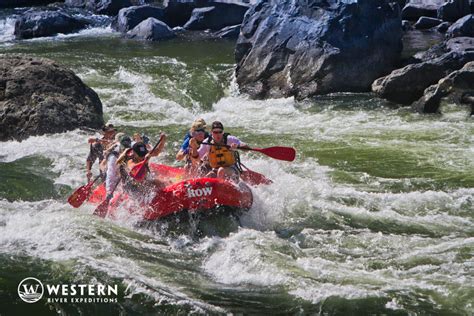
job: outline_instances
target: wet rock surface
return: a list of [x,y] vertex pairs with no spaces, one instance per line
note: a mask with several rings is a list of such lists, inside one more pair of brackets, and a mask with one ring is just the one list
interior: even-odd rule
[[373,80],[381,75],[390,72],[399,61],[402,46],[401,41],[402,34],[400,13],[397,5],[393,6],[384,1],[374,1],[362,0],[357,3],[343,4],[332,1],[315,1],[310,5],[305,1],[284,2],[276,4],[270,1],[261,1],[247,12],[235,50],[237,64],[236,75],[240,90],[255,98],[296,96],[299,100],[313,95],[344,91],[368,91]]
[[40,135],[48,133],[56,133],[83,127],[98,128],[103,124],[102,111],[102,104],[97,94],[83,83],[72,71],[60,66],[51,60],[45,59],[11,56],[0,57],[0,140],[16,139],[21,140],[33,135]]

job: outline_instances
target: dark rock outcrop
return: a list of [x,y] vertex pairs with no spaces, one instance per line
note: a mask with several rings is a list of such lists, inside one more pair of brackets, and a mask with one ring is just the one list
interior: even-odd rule
[[439,19],[435,18],[427,17],[422,16],[424,17],[420,17],[414,26],[417,29],[429,29],[438,25],[442,23],[443,21]]
[[0,3],[0,8],[24,7],[33,6],[46,5],[51,3],[60,2],[64,2],[64,0],[13,0],[1,0]]
[[446,33],[448,29],[451,25],[452,24],[448,22],[444,22],[440,24],[436,27],[436,28],[438,32],[442,33]]
[[397,6],[393,7],[383,0],[360,0],[356,3],[343,3],[339,2],[294,0],[275,3],[271,1],[261,1],[247,12],[235,50],[235,57],[237,62],[236,75],[240,90],[255,98],[259,98],[295,96],[299,99],[319,94],[344,91],[368,91],[374,79],[392,70],[399,60],[402,47],[401,38],[402,34],[400,14]]
[[85,20],[73,17],[66,13],[59,11],[28,11],[16,20],[14,33],[17,39],[25,39],[55,35],[61,33],[66,34],[75,32],[87,26],[88,24]]
[[62,132],[84,126],[98,129],[103,123],[101,102],[97,94],[83,83],[73,72],[58,65],[51,60],[21,57],[7,57],[0,57],[0,140],[17,139],[21,140],[29,136],[50,133]]
[[423,113],[439,113],[440,100],[448,96],[455,102],[466,103],[471,105],[471,116],[474,112],[474,62],[469,62],[462,68],[449,74],[449,75],[443,78],[436,84],[429,87],[424,91],[424,95],[414,105],[416,110]]
[[437,14],[439,19],[446,21],[453,22],[466,15],[470,14],[470,5],[469,0],[450,0],[438,8]]
[[402,14],[403,19],[415,21],[416,20],[423,16],[436,18],[437,14],[438,8],[443,4],[444,0],[425,0],[421,1],[419,0],[417,1],[410,1],[403,7]]
[[[166,23],[171,27],[182,26],[188,22],[191,17],[193,10],[197,8],[210,7],[212,6],[217,8],[219,12],[225,12],[225,10],[233,10],[245,7],[248,9],[250,5],[255,3],[257,1],[255,0],[246,1],[248,0],[165,0],[163,4],[164,4],[166,12]],[[239,24],[243,21],[241,18],[240,21],[235,23],[234,24]],[[228,25],[233,25],[230,21]]]
[[126,32],[134,28],[140,23],[145,20],[151,17],[157,19],[166,23],[165,14],[165,9],[147,5],[142,6],[134,6],[126,8],[120,10],[118,16],[117,15],[116,29],[121,32]]
[[198,3],[196,1],[184,0],[164,0],[165,10],[165,14],[167,18],[167,24],[171,27],[182,26],[188,21],[191,16],[193,10],[198,7],[202,7],[201,2],[209,2],[207,1],[202,1]]
[[453,37],[466,36],[470,37],[474,37],[474,14],[470,14],[458,20],[453,24],[450,26],[447,32],[448,36]]
[[410,22],[406,20],[402,20],[402,29],[403,31],[407,31],[412,29],[412,26]]
[[132,0],[65,0],[65,5],[73,7],[78,7],[86,9],[99,14],[114,15],[118,14],[119,10],[133,5]]
[[461,40],[454,39],[447,42],[419,55],[415,56],[420,59],[420,63],[411,64],[399,69],[395,70],[390,74],[384,77],[377,79],[372,85],[372,90],[381,97],[397,103],[408,105],[417,100],[422,96],[425,89],[450,73],[461,68],[466,63],[474,60],[474,51],[470,49],[472,44],[472,39],[466,38],[461,38]]
[[130,31],[126,34],[131,38],[153,41],[159,41],[168,39],[176,37],[176,36],[172,29],[167,25],[163,22],[154,18],[149,18],[143,21]]
[[237,39],[238,38],[240,33],[240,29],[241,25],[239,24],[240,25],[235,25],[226,27],[214,33],[215,36],[219,38],[233,39]]
[[437,58],[447,53],[452,52],[456,52],[460,54],[471,51],[474,51],[474,38],[466,37],[459,37],[457,38],[450,39],[439,44],[433,46],[427,50],[416,54],[413,57],[413,63],[417,63],[426,62]]
[[199,8],[194,9],[188,22],[184,26],[185,29],[192,30],[204,30],[209,29],[214,30],[218,30],[224,27],[242,23],[245,14],[248,9],[246,6],[232,5],[221,6],[215,6]]
[[407,1],[405,0],[393,0],[390,2],[396,3],[398,4],[400,8],[402,8],[406,5]]

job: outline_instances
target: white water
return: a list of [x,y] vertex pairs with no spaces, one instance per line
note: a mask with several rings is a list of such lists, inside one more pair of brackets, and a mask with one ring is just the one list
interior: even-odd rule
[[[120,127],[140,130],[155,127],[171,134],[165,157],[159,157],[156,161],[170,163],[182,137],[195,117],[204,117],[207,122],[222,120],[227,129],[251,144],[262,146],[284,145],[297,147],[297,160],[292,163],[278,161],[256,154],[242,154],[242,160],[251,169],[262,173],[275,182],[271,185],[252,188],[255,200],[252,209],[240,218],[242,226],[227,237],[206,237],[194,240],[190,235],[169,236],[161,231],[167,223],[159,223],[157,230],[138,227],[136,218],[123,217],[116,221],[91,217],[92,207],[73,209],[62,199],[34,202],[0,200],[0,249],[11,256],[24,255],[53,261],[67,267],[78,280],[88,275],[87,267],[132,284],[130,295],[144,293],[160,304],[169,301],[178,305],[192,305],[196,312],[229,312],[226,308],[202,301],[192,290],[246,289],[261,295],[276,290],[314,304],[323,303],[334,297],[349,299],[387,297],[386,308],[410,311],[420,301],[425,300],[435,307],[457,308],[467,314],[474,313],[472,303],[466,298],[472,291],[474,265],[468,254],[474,247],[472,215],[474,188],[461,185],[443,186],[455,174],[468,183],[474,167],[474,128],[465,110],[452,105],[445,105],[446,114],[441,117],[424,117],[405,110],[383,107],[383,101],[337,94],[312,102],[298,103],[291,99],[253,101],[239,95],[230,87],[226,95],[207,109],[179,86],[182,80],[189,80],[193,65],[177,57],[155,56],[150,58],[132,57],[129,64],[113,60],[113,71],[106,71],[83,64],[76,65],[79,76],[96,90],[103,101],[105,116]],[[84,165],[88,150],[87,138],[93,134],[76,130],[60,134],[31,137],[22,142],[11,141],[2,143],[0,162],[13,162],[25,157],[39,156],[51,159],[54,182],[76,188],[85,183]],[[182,94],[187,101],[181,103],[158,95],[155,90],[158,85]],[[174,74],[182,74],[178,83],[174,77],[142,72],[148,66],[162,67]],[[137,109],[145,115],[128,119],[123,113],[135,114]],[[212,68],[203,72],[203,77],[212,77]],[[335,153],[344,149],[347,157]],[[381,172],[394,167],[395,172]],[[103,57],[91,56],[94,62]],[[339,172],[348,178],[338,178]]]
[[14,34],[15,18],[13,17],[9,17],[4,19],[0,19],[0,43],[9,42],[13,40],[14,38]]

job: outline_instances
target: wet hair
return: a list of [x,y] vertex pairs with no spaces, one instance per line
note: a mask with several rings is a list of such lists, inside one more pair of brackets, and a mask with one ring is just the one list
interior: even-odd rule
[[113,124],[107,124],[103,126],[102,127],[102,131],[105,132],[112,131],[116,131],[116,129],[115,129]]
[[129,136],[125,135],[121,138],[120,143],[121,145],[126,148],[131,148],[131,143],[132,141]]
[[135,153],[140,157],[144,157],[148,152],[148,151],[145,144],[142,142],[138,142],[134,144],[132,148]]

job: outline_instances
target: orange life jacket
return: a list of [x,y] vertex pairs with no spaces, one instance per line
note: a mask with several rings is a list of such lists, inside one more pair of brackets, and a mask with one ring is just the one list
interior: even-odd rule
[[[235,160],[234,152],[225,146],[227,143],[227,138],[229,134],[225,133],[223,136],[224,146],[214,145],[210,146],[208,157],[209,163],[211,168],[228,167],[233,166],[236,162],[236,158]],[[213,140],[209,143],[215,143],[211,136],[208,140]]]

